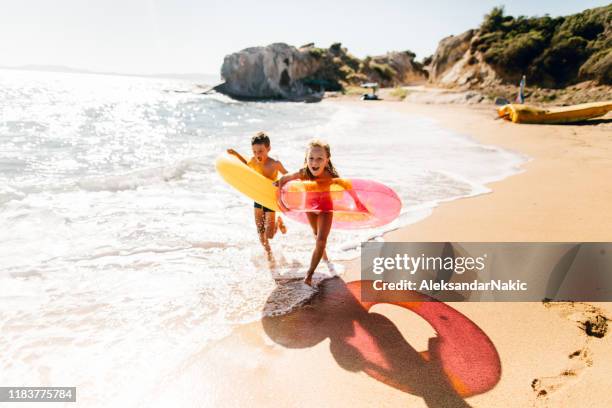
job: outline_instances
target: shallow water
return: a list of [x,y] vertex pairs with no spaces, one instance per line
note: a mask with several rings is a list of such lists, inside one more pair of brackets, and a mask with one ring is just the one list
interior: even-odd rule
[[[497,148],[481,145],[466,137],[443,129],[427,118],[325,102],[317,104],[235,102],[223,96],[168,92],[191,85],[179,81],[110,76],[12,71],[0,70],[0,278],[1,384],[78,385],[80,401],[90,406],[136,403],[168,374],[209,342],[227,335],[234,326],[258,319],[263,314],[287,310],[314,292],[299,289],[265,304],[275,285],[271,276],[296,277],[304,274],[312,248],[312,235],[306,226],[288,222],[289,234],[275,238],[273,248],[280,266],[271,273],[256,235],[251,202],[223,183],[214,171],[214,157],[230,146],[247,155],[250,135],[264,129],[272,136],[272,154],[291,171],[300,167],[308,139],[321,136],[331,144],[334,164],[343,176],[376,179],[394,188],[405,203],[402,215],[389,229],[425,217],[439,202],[487,192],[485,184],[516,172],[525,158]],[[382,234],[382,229],[353,232],[332,231],[328,251],[333,260],[356,257],[358,242]],[[322,276],[331,274],[325,265],[321,265]]]

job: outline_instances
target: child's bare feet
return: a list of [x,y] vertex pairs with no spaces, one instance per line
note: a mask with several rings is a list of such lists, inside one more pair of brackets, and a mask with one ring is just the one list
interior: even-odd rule
[[269,255],[267,258],[269,271],[273,274],[277,273],[278,269],[278,262],[274,256],[273,255]]
[[287,230],[287,229],[281,217],[279,216],[277,220],[277,225],[279,230],[280,230],[282,234],[286,234]]
[[274,257],[270,252],[267,257],[270,270],[271,269],[275,269],[277,265],[276,259]]
[[307,274],[307,275],[304,279],[304,283],[309,286],[312,286],[312,274]]

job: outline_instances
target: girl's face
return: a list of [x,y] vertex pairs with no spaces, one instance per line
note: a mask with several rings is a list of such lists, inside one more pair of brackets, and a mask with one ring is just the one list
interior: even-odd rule
[[307,156],[307,165],[311,173],[316,177],[322,176],[329,162],[329,157],[328,157],[324,148],[319,146],[314,146],[309,149]]

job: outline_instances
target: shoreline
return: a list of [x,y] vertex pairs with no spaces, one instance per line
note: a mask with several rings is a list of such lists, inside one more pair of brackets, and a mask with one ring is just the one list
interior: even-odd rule
[[[476,361],[478,369],[470,370],[449,384],[440,370],[437,344],[459,341],[459,348],[469,348],[474,340],[461,335],[446,338],[416,314],[389,304],[376,305],[371,310],[355,303],[351,288],[360,277],[359,258],[343,263],[346,271],[342,277],[324,282],[309,305],[287,315],[263,318],[259,321],[235,328],[231,335],[202,349],[165,388],[174,392],[160,392],[159,401],[178,396],[190,401],[199,400],[215,405],[274,404],[278,406],[300,406],[318,404],[337,407],[344,406],[350,401],[353,406],[477,407],[504,406],[510,401],[517,406],[562,406],[575,407],[612,405],[612,396],[602,391],[612,364],[610,335],[599,338],[589,337],[579,325],[598,316],[608,319],[612,316],[612,303],[454,303],[444,303],[448,313],[468,322],[489,339],[492,346],[490,358]],[[604,241],[612,237],[612,216],[607,212],[612,195],[608,180],[612,179],[612,139],[607,136],[608,124],[593,126],[559,126],[519,125],[495,120],[491,106],[427,105],[385,101],[375,103],[378,107],[428,116],[438,121],[439,125],[472,137],[477,141],[526,154],[533,159],[522,165],[525,171],[488,184],[491,193],[441,203],[425,219],[383,234],[385,241]],[[336,103],[351,104],[364,102],[341,98]],[[225,382],[228,377],[243,386],[237,388]],[[195,391],[188,386],[195,380],[200,385]],[[204,389],[206,397],[198,396]]]
[[[492,192],[442,202],[424,219],[383,234],[386,240],[479,241],[606,241],[612,239],[612,217],[608,203],[612,201],[612,187],[608,181],[612,178],[612,156],[606,157],[607,153],[612,152],[612,141],[606,133],[612,131],[612,123],[589,125],[541,125],[515,124],[497,119],[493,105],[429,105],[404,102],[378,101],[379,107],[405,113],[426,116],[436,121],[439,125],[471,138],[479,143],[499,147],[526,156],[530,159],[521,165],[522,171],[486,185]],[[476,228],[475,234],[455,219],[456,213],[462,213],[461,218],[469,217],[474,222],[483,222],[486,228]],[[362,101],[339,99],[338,103],[348,104],[363,103]],[[561,225],[554,225],[560,215],[565,216]],[[604,118],[612,121],[612,113]],[[562,177],[562,183],[554,183]],[[542,180],[550,180],[547,186]]]

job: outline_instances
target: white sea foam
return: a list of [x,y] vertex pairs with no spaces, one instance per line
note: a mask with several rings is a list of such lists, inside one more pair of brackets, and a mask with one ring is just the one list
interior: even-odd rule
[[174,165],[132,171],[128,173],[113,175],[92,177],[77,181],[77,185],[82,189],[92,191],[117,191],[133,189],[144,186],[177,180],[181,179],[185,173],[189,170],[192,163],[192,160],[181,160],[178,164]]

